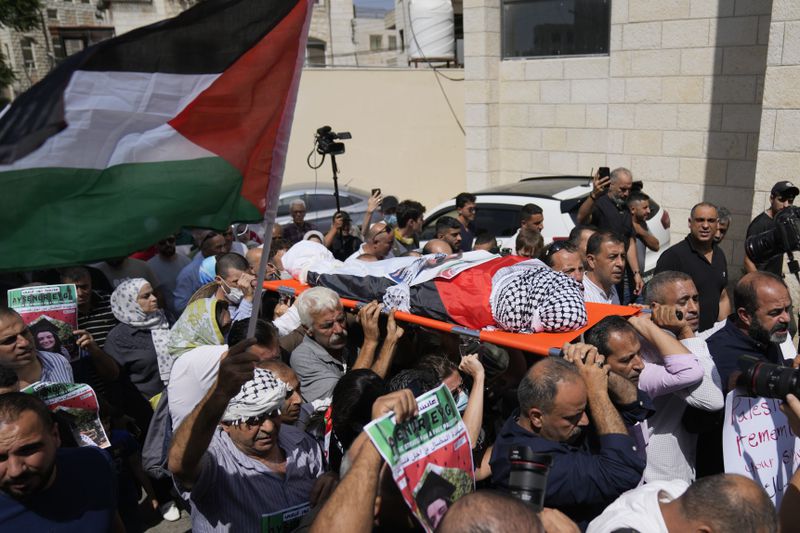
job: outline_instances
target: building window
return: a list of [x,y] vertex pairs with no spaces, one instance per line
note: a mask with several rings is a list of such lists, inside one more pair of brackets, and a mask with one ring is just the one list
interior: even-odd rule
[[51,28],[53,52],[56,62],[61,62],[67,57],[83,50],[89,46],[96,43],[113,37],[113,29],[101,28],[84,29],[74,28],[55,27]]
[[610,0],[503,0],[502,20],[503,58],[524,57],[546,57],[570,55],[608,54],[609,48],[610,18]]
[[396,50],[397,48],[397,37],[393,35],[389,35],[391,36],[388,36],[388,49],[391,50]]
[[47,14],[47,18],[51,20],[57,20],[58,18],[58,10],[56,9],[48,9],[46,10]]
[[309,38],[306,47],[306,66],[313,67],[325,67],[326,63],[325,54],[325,44],[323,41],[313,38]]
[[373,51],[382,50],[382,35],[370,35],[369,38],[370,46],[370,50]]
[[24,68],[32,70],[36,68],[35,55],[34,50],[35,40],[30,37],[23,37],[20,42],[22,54]]

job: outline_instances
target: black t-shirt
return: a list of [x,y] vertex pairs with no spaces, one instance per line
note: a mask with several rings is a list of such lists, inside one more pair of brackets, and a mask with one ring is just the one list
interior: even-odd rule
[[[626,248],[634,233],[631,214],[625,203],[621,206],[617,205],[606,193],[597,199],[592,208],[592,222],[599,230],[603,230],[615,232],[625,239]],[[642,264],[639,269],[643,268]]]
[[[748,227],[746,235],[748,238],[755,235],[771,230],[775,228],[775,222],[773,218],[769,216],[766,212],[763,212],[752,221]],[[773,273],[779,276],[782,275],[783,254],[781,254],[767,260],[756,263],[756,268],[760,271],[765,271]]]
[[656,266],[655,273],[667,271],[678,271],[688,274],[694,282],[699,294],[700,305],[699,320],[699,332],[708,329],[714,325],[718,318],[720,297],[727,284],[727,263],[724,253],[717,245],[713,245],[713,255],[710,263],[701,252],[697,251],[693,246],[688,235],[684,240],[667,249],[659,258]]

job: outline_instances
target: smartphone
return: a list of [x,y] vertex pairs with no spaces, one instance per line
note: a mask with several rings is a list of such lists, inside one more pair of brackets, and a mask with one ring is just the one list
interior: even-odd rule
[[375,188],[371,189],[371,196],[381,195],[381,189],[379,188]]
[[608,167],[599,167],[598,171],[599,175],[600,178],[609,177],[610,175],[610,168]]

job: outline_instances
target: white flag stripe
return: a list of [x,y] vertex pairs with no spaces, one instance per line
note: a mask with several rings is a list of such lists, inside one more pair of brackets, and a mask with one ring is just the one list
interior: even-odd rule
[[192,101],[218,78],[220,74],[188,75],[153,73],[75,71],[64,94],[66,129],[48,139],[39,149],[10,165],[0,165],[0,171],[48,167],[86,168],[99,169],[122,163],[150,162],[193,159],[216,156],[186,139],[166,123],[178,114]]

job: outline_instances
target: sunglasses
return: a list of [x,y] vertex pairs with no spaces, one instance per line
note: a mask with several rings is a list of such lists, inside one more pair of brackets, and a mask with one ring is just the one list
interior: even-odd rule
[[545,252],[544,256],[549,257],[562,250],[569,246],[569,241],[565,240],[563,241],[555,241],[548,246]]

